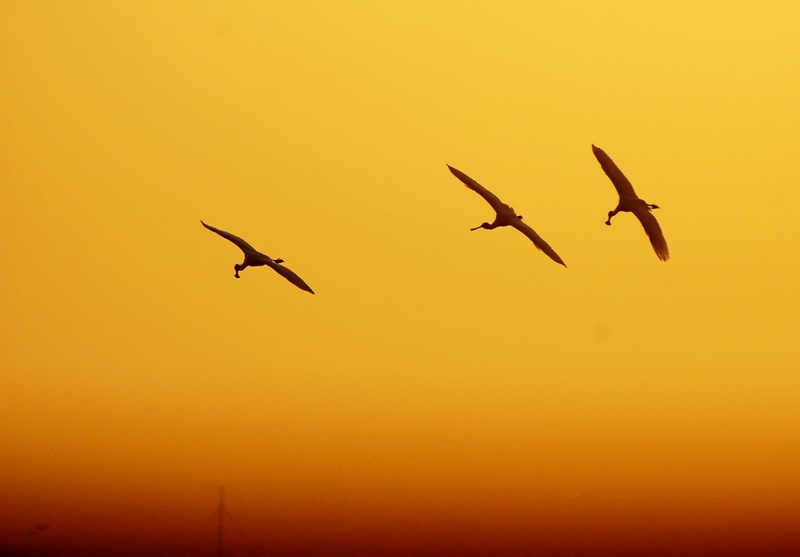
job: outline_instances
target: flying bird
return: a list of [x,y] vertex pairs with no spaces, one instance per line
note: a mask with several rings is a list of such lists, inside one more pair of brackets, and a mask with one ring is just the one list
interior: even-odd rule
[[206,228],[214,232],[233,243],[243,251],[245,258],[242,264],[235,264],[234,267],[235,272],[234,276],[240,279],[239,272],[243,270],[249,266],[253,267],[267,265],[300,289],[314,294],[314,291],[295,273],[288,268],[282,265],[283,259],[273,259],[258,251],[243,239],[232,234],[209,225],[205,223],[201,220],[201,224]]
[[592,144],[592,150],[600,165],[615,187],[619,195],[619,202],[616,208],[608,213],[608,220],[604,223],[610,226],[612,217],[621,211],[632,212],[639,220],[649,238],[655,252],[661,261],[669,260],[669,249],[659,224],[651,210],[661,208],[657,205],[647,203],[636,195],[632,185],[608,155],[601,149]]
[[503,202],[496,196],[464,173],[448,164],[449,170],[470,189],[476,192],[487,201],[496,213],[495,220],[491,223],[485,222],[478,226],[469,230],[473,231],[482,228],[490,230],[502,226],[511,226],[521,232],[530,239],[537,248],[545,253],[554,261],[566,267],[565,263],[560,257],[533,229],[522,221],[522,216],[516,214],[513,208]]

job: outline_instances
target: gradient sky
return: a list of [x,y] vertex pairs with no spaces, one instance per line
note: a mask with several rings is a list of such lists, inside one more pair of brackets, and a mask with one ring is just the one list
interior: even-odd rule
[[[36,553],[209,555],[213,549],[218,485],[226,488],[230,553],[294,555],[544,553],[654,551],[708,555],[710,551],[777,552],[800,547],[800,393],[798,214],[800,210],[800,3],[586,1],[496,2],[481,8],[460,2],[146,1],[138,2],[10,2],[0,10],[0,220],[4,228],[0,298],[0,546]],[[591,153],[592,142],[607,151],[656,211],[673,255],[668,263],[658,261],[635,217],[624,213],[603,226],[617,195]],[[493,215],[487,204],[447,172],[446,162],[463,170],[515,207],[569,265],[556,265],[512,229],[468,231]],[[301,275],[317,293],[305,294],[265,267],[232,278],[242,252],[200,226],[200,219],[245,238]]]

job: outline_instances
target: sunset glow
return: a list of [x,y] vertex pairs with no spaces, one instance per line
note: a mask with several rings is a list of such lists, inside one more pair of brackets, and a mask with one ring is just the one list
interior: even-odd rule
[[[800,391],[798,215],[800,211],[800,3],[671,3],[554,1],[471,4],[460,2],[290,2],[237,0],[145,2],[13,2],[4,7],[0,40],[0,220],[3,224],[0,354],[0,556],[211,556],[218,543],[218,493],[225,486],[225,555],[800,555]],[[622,212],[603,225],[619,196],[592,153],[592,143],[605,150],[654,210],[669,246],[669,261],[660,262],[635,215]],[[448,164],[469,175],[510,205],[568,264],[559,266],[513,228],[468,230],[494,218],[492,207],[448,172]],[[233,278],[243,252],[200,225],[200,219],[239,236],[304,278],[315,294],[302,291],[268,267],[247,268]]]

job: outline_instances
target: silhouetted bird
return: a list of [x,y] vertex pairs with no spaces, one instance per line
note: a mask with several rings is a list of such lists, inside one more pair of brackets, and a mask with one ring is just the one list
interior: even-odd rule
[[608,220],[604,223],[610,226],[612,217],[621,211],[632,212],[641,223],[659,259],[666,262],[669,258],[669,249],[658,222],[651,212],[652,209],[659,209],[657,205],[647,203],[636,195],[632,185],[608,155],[601,149],[592,144],[592,150],[600,165],[615,187],[619,195],[619,202],[616,208],[608,213]]
[[220,235],[233,243],[243,251],[245,258],[242,264],[235,264],[234,267],[235,272],[234,277],[239,278],[239,272],[250,266],[256,267],[266,265],[270,267],[293,284],[303,290],[314,294],[313,290],[295,273],[288,268],[282,265],[283,259],[273,259],[262,253],[256,250],[248,243],[244,240],[234,235],[222,230],[216,228],[205,223],[201,219],[201,224],[206,228]]
[[560,257],[533,229],[522,221],[522,216],[516,214],[513,208],[503,202],[496,196],[473,179],[452,166],[447,165],[450,171],[469,188],[483,197],[497,213],[495,219],[491,224],[486,222],[477,227],[470,229],[474,231],[481,228],[492,229],[502,226],[512,226],[529,238],[537,248],[545,253],[554,261],[566,267],[565,263]]

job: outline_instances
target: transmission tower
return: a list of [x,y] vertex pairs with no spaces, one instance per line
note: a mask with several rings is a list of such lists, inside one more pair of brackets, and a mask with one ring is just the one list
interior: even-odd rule
[[219,500],[217,512],[217,540],[216,557],[224,557],[224,516],[225,512],[224,503],[224,487],[220,486],[219,489]]

